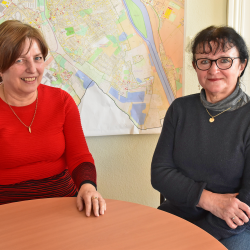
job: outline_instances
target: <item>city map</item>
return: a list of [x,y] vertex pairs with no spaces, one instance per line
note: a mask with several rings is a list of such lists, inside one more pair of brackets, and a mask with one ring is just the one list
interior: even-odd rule
[[184,29],[184,0],[65,0],[0,0],[0,22],[11,19],[19,20],[39,29],[43,34],[49,46],[49,53],[46,59],[46,67],[42,81],[42,84],[60,88],[66,91],[72,96],[79,108],[83,130],[86,136],[94,136],[128,134],[143,134],[160,133],[167,109],[174,99],[182,95],[182,73]]

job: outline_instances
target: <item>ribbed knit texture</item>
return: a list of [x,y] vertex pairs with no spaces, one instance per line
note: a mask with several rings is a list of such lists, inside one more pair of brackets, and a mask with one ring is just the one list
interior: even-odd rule
[[79,190],[82,185],[86,183],[89,183],[97,187],[96,184],[96,172],[95,167],[92,163],[88,162],[84,162],[74,169],[72,173],[72,177],[78,189]]
[[0,185],[0,205],[8,203],[21,201],[33,199],[47,198],[56,197],[71,197],[76,196],[77,192],[76,187],[71,177],[68,172],[68,170],[64,170],[61,174],[40,180],[33,180],[22,182],[17,184],[9,185]]
[[[210,117],[201,102],[199,94],[188,96],[176,99],[169,108],[165,118],[163,127],[154,155],[152,162],[152,170],[151,180],[153,187],[163,194],[168,200],[158,208],[181,217],[199,226],[218,239],[227,238],[243,231],[250,223],[246,223],[234,230],[228,227],[225,221],[220,219],[209,212],[197,207],[202,192],[204,188],[215,193],[235,193],[239,192],[238,198],[250,206],[250,102],[236,110],[224,113],[216,117],[213,123],[208,122]],[[220,113],[210,110],[208,110],[213,115]]]
[[243,106],[249,102],[250,101],[250,97],[244,92],[243,91],[238,84],[237,84],[235,89],[232,94],[227,97],[219,102],[213,103],[208,102],[206,99],[206,94],[204,89],[201,90],[200,94],[200,98],[202,103],[205,108],[215,111],[221,112],[227,109],[228,109],[229,112],[233,111]]
[[[30,134],[28,130],[17,118],[6,103],[0,99],[0,162],[0,185],[10,185],[32,180],[41,180],[62,174],[67,168],[70,175],[79,165],[82,165],[75,172],[75,176],[80,175],[75,179],[77,186],[86,181],[96,183],[96,175],[93,158],[88,149],[81,125],[79,111],[72,97],[66,92],[60,89],[47,86],[41,84],[38,88],[38,103],[36,115],[33,123],[31,127],[32,133]],[[27,106],[21,107],[12,107],[18,116],[26,125],[30,124],[34,113],[36,102]],[[88,162],[87,166],[81,163]]]

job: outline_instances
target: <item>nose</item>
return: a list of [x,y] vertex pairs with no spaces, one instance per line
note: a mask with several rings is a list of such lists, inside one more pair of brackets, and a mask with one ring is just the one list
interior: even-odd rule
[[220,70],[217,65],[215,61],[213,61],[211,66],[209,70],[207,70],[211,73],[212,73],[216,72]]
[[34,61],[32,60],[30,60],[26,62],[26,71],[30,73],[35,73],[36,71],[36,66]]

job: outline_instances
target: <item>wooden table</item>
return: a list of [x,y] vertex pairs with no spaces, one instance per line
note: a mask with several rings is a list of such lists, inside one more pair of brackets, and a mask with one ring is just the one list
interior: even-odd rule
[[79,250],[106,249],[111,250],[124,249],[128,250],[133,249],[143,250],[147,249],[182,250],[192,249],[205,250],[212,249],[221,250],[226,249],[223,245],[207,233],[194,225],[180,218],[162,211],[149,207],[128,202],[107,199],[107,210],[105,214],[99,217],[91,216],[87,218],[83,212],[79,212],[76,208],[76,198],[51,198],[13,203],[0,206],[0,249],[9,250],[65,250]]

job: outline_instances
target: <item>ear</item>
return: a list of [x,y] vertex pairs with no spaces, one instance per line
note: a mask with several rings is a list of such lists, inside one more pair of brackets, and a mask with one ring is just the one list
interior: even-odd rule
[[194,69],[196,69],[196,66],[193,60],[192,64]]
[[240,75],[242,72],[245,68],[247,63],[247,59],[246,58],[244,63],[240,63],[239,70],[240,68]]

